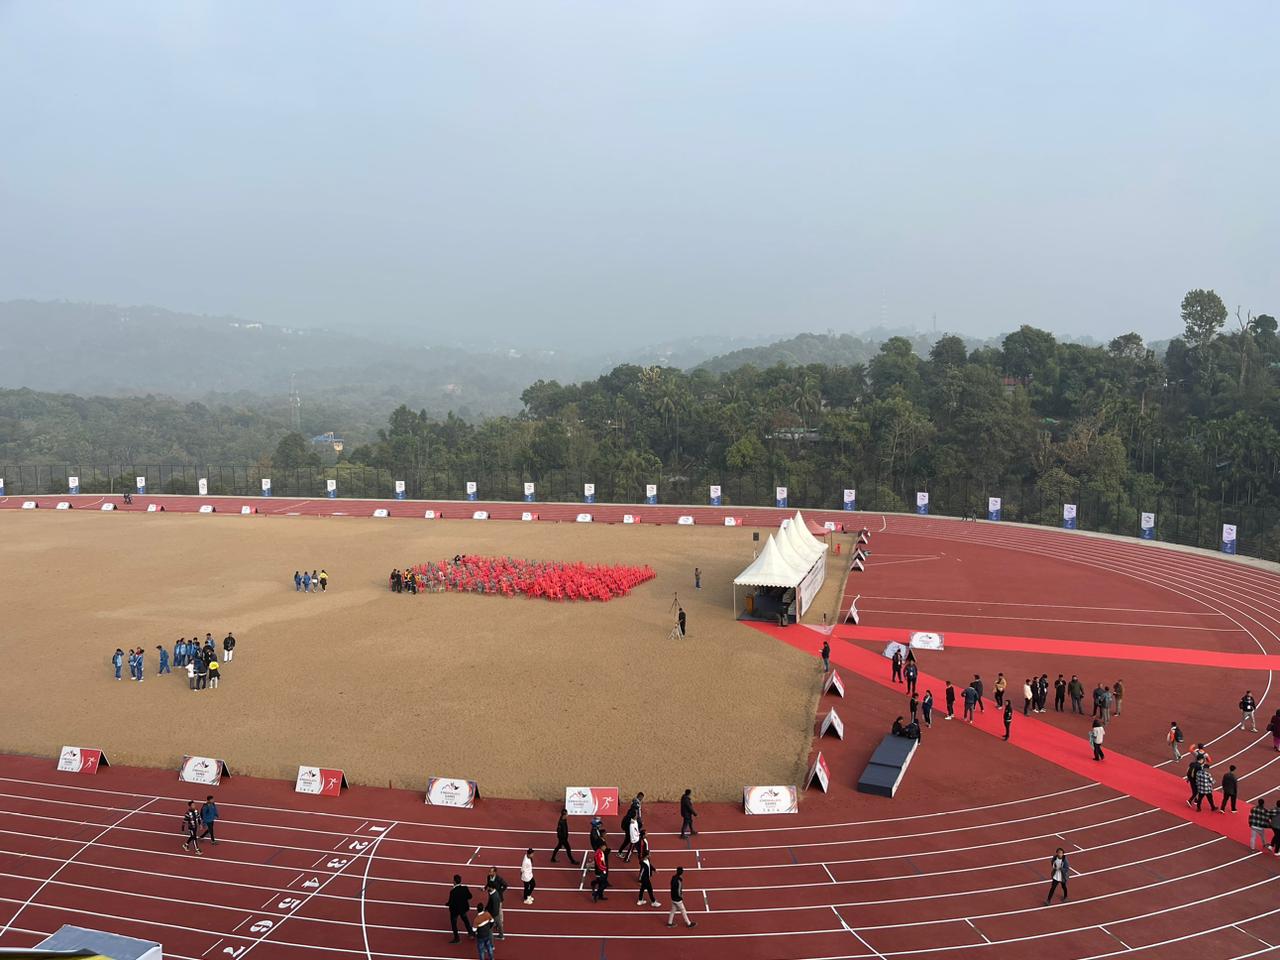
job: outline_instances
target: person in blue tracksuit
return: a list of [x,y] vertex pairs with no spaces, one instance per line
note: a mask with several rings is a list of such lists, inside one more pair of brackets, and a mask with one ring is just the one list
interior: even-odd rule
[[124,652],[118,647],[111,659],[114,670],[116,680],[121,680],[121,675],[122,667],[124,663]]
[[218,845],[214,833],[215,822],[220,816],[213,796],[209,795],[201,808],[200,813],[201,820],[204,826],[204,832],[200,835],[202,839],[207,837],[213,845]]
[[175,642],[173,654],[173,665],[180,668],[185,665],[183,654],[185,651],[185,638],[180,638],[180,640]]
[[144,660],[145,652],[143,648],[139,647],[136,654],[136,668],[137,672],[136,679],[140,682],[142,682],[144,678]]
[[130,672],[130,679],[136,681],[137,677],[137,666],[136,653],[134,648],[130,648],[127,655],[129,674]]
[[311,588],[311,576],[309,572],[304,572],[302,577],[303,591],[309,593]]
[[303,577],[299,571],[295,571],[294,581],[295,583],[295,591],[301,592],[302,588]]
[[159,663],[158,670],[158,674],[163,674],[171,672],[170,668],[168,652],[163,645],[157,645]]

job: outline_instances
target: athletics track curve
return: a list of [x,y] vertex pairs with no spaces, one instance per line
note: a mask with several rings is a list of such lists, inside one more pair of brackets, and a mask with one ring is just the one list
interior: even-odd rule
[[[699,836],[680,842],[671,805],[648,809],[662,911],[634,906],[631,867],[615,866],[615,887],[607,904],[591,905],[580,870],[545,860],[555,811],[552,805],[483,799],[472,812],[425,808],[419,794],[358,786],[337,801],[296,797],[289,784],[233,778],[219,789],[224,841],[198,860],[181,852],[177,818],[191,792],[166,771],[109,768],[91,779],[57,775],[50,759],[0,757],[0,946],[22,946],[66,922],[158,939],[175,958],[472,957],[472,944],[448,945],[444,896],[454,871],[477,889],[490,862],[514,882],[524,846],[535,846],[539,888],[534,906],[521,906],[515,881],[499,957],[616,958],[664,957],[831,958],[1050,956],[1057,958],[1256,957],[1280,955],[1277,860],[1250,853],[1240,841],[1244,813],[1216,817],[1133,797],[1036,756],[1017,741],[1040,736],[1067,749],[1074,719],[1017,717],[1014,744],[1002,744],[986,730],[934,723],[897,801],[870,801],[851,792],[870,726],[901,701],[883,699],[884,677],[874,679],[876,644],[838,627],[833,642],[851,697],[821,699],[846,715],[851,740],[816,742],[831,759],[836,782],[830,795],[803,795],[800,817],[750,821],[728,805],[700,805]],[[1036,529],[856,514],[875,529],[868,571],[849,580],[848,595],[862,594],[863,626],[1029,638],[1056,631],[1058,639],[1280,656],[1280,576],[1210,556]],[[1235,685],[1250,682],[1269,716],[1277,701],[1270,672],[1169,663],[1144,666],[1162,684],[1187,683],[1179,705],[1221,764],[1238,764],[1242,799],[1280,791],[1280,760],[1266,738],[1233,730]],[[929,675],[978,669],[1041,653],[959,647],[920,659]],[[1176,777],[1145,733],[1127,742],[1123,718],[1107,746],[1166,783]],[[1060,844],[1073,858],[1073,901],[1042,908],[1047,856]],[[666,929],[665,882],[678,864],[687,868],[686,902],[699,927]],[[1018,620],[998,603],[1028,608],[1038,599],[1018,590],[1056,581],[1063,595],[1039,600],[1039,616]],[[1134,690],[1133,729],[1159,728]],[[1045,665],[1094,668],[1097,659],[1056,654]],[[976,796],[962,800],[944,787],[962,778],[977,783]],[[790,627],[781,638],[801,646],[815,641],[812,630]],[[753,523],[776,522],[778,512],[729,510]],[[334,501],[309,501],[282,512],[306,512]],[[1073,594],[1067,579],[1085,584],[1089,598]]]

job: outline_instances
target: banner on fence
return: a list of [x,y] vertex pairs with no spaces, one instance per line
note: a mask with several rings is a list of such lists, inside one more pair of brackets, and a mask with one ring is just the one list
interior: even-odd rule
[[921,491],[916,493],[916,512],[923,515],[929,513],[929,492]]
[[788,488],[784,486],[778,486],[775,490],[775,506],[779,508],[786,508],[788,505]]
[[0,476],[0,496],[5,496],[4,478]]
[[658,488],[656,484],[646,484],[646,504],[653,505],[657,503],[657,494]]
[[816,780],[824,793],[828,792],[829,786],[829,769],[821,751],[819,751],[810,770],[806,779],[805,790],[809,789]]
[[300,765],[295,785],[295,792],[310,795],[337,797],[341,795],[341,790],[350,788],[344,770]]
[[711,506],[721,506],[722,502],[721,489],[721,485],[709,485],[709,502]]
[[203,497],[208,495],[208,479],[203,477],[198,479],[198,495]]
[[1156,520],[1156,514],[1148,512],[1142,512],[1140,520],[1141,539],[1153,540]]
[[57,771],[89,775],[97,773],[99,768],[110,766],[107,757],[98,749],[64,745],[61,750],[57,766]]
[[78,495],[80,492],[80,482],[78,476],[68,476],[68,493],[72,495]]
[[184,756],[179,773],[179,781],[201,784],[207,786],[219,786],[222,777],[231,777],[231,772],[222,759],[194,756]]
[[406,484],[404,480],[394,480],[394,497],[398,500],[404,500],[406,495]]
[[856,489],[852,488],[848,488],[843,490],[843,509],[847,511],[852,511],[856,510]]
[[464,808],[472,808],[480,795],[476,781],[454,778],[432,777],[428,779],[425,804]]
[[140,495],[145,495],[146,491],[146,480],[145,476],[135,477],[136,492]]
[[798,814],[798,792],[796,786],[767,785],[744,787],[743,805],[746,815]]
[[478,487],[476,481],[467,481],[465,485],[466,495],[467,500],[474,501],[477,499],[477,493]]
[[617,815],[619,811],[619,787],[566,787],[564,807],[570,816],[608,816]]
[[332,499],[336,498],[337,492],[337,483],[336,479],[326,479],[326,493],[328,498]]
[[1237,527],[1233,524],[1224,524],[1222,528],[1222,543],[1221,548],[1222,552],[1229,554],[1235,554],[1237,545]]
[[536,490],[535,483],[531,482],[525,482],[523,485],[523,496],[525,502],[534,502],[535,494]]
[[591,504],[595,503],[595,483],[584,483],[583,492],[584,503]]
[[1077,505],[1073,504],[1063,504],[1063,528],[1072,530],[1076,529],[1077,515]]
[[262,496],[267,497],[272,496],[272,482],[270,478],[261,478],[261,486]]
[[1001,517],[1002,499],[999,497],[988,497],[988,520],[994,522],[1000,521]]

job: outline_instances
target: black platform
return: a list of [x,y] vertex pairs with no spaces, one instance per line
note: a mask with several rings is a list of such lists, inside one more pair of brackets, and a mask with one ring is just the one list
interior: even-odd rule
[[857,785],[857,791],[880,796],[893,797],[919,744],[918,740],[888,734],[881,742],[874,752]]

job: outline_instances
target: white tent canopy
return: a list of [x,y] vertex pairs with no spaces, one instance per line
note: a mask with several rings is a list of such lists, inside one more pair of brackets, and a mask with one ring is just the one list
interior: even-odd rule
[[803,616],[825,580],[826,560],[826,545],[810,534],[804,524],[803,518],[798,514],[775,535],[770,534],[758,556],[735,580],[735,609],[737,587],[765,587],[777,589],[794,589],[799,616]]
[[779,536],[787,542],[795,553],[808,561],[806,568],[818,557],[826,552],[826,545],[812,536],[806,528],[803,520],[798,513],[795,518],[781,531]]
[[790,526],[801,541],[811,544],[816,548],[824,552],[826,551],[827,547],[826,543],[813,535],[804,519],[799,511],[795,515],[794,521]]
[[771,534],[755,560],[733,581],[739,586],[796,587],[805,574],[795,569],[780,553],[773,536]]

